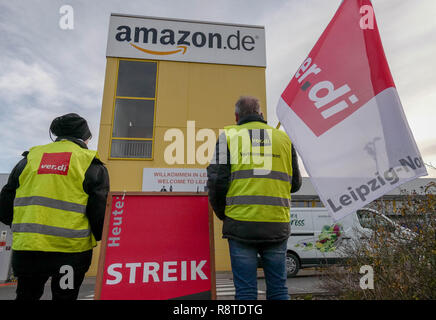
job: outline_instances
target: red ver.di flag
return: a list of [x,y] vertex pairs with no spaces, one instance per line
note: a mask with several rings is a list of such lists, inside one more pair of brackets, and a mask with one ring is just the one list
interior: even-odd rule
[[427,174],[424,164],[409,127],[384,53],[372,5],[369,0],[345,0],[341,5],[330,23],[281,96],[277,108],[278,118],[299,152],[313,184],[323,202],[334,219],[338,220],[371,202],[384,194],[406,182]]

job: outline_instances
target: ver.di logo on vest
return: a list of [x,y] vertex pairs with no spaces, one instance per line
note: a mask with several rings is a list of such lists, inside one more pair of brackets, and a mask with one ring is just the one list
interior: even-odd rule
[[[215,49],[230,50],[236,50],[251,51],[255,49],[255,37],[241,33],[241,29],[229,35],[224,35],[219,32],[207,32],[183,30],[175,30],[168,28],[160,30],[150,27],[131,27],[127,25],[119,25],[116,30],[118,31],[115,36],[115,39],[120,42],[128,42],[134,48],[145,53],[152,55],[160,55],[185,54],[190,47]],[[146,48],[139,46],[139,44],[148,44],[169,46],[170,50],[153,50],[148,47]]]
[[62,153],[44,153],[41,160],[38,170],[37,174],[48,174],[67,175],[68,173],[70,161],[72,153],[70,152],[64,152]]

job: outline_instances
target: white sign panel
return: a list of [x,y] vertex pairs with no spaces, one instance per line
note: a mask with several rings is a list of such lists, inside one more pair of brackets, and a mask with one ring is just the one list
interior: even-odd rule
[[172,168],[143,168],[143,178],[142,191],[147,192],[154,192],[158,191],[165,192],[203,192],[207,191],[206,185],[207,183],[207,173],[206,169],[194,169]]
[[253,66],[266,67],[265,38],[265,32],[263,27],[255,26],[236,25],[168,19],[145,17],[136,17],[111,14],[108,36],[107,57],[118,57],[144,59],[180,61]]
[[11,248],[12,244],[12,233],[11,228],[0,222],[0,281],[5,281],[9,280],[11,273],[11,260],[12,252]]

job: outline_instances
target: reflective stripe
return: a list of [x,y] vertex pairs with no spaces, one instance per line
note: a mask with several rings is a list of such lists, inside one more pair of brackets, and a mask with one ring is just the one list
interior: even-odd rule
[[255,169],[253,170],[243,170],[235,171],[231,173],[231,180],[239,179],[260,178],[265,178],[279,180],[287,182],[291,182],[292,179],[287,173],[278,171],[274,171],[262,170]]
[[226,204],[227,206],[236,205],[269,205],[286,207],[290,207],[291,201],[290,203],[290,199],[276,197],[264,196],[236,196],[232,197],[227,197],[226,200]]
[[71,211],[84,214],[86,211],[86,205],[83,205],[49,198],[37,196],[30,197],[26,197],[16,198],[14,201],[14,207],[24,206],[37,205],[57,209],[68,211]]
[[91,233],[89,229],[77,230],[63,228],[44,225],[33,223],[21,223],[17,224],[12,224],[12,232],[36,233],[46,235],[62,237],[67,238],[84,238],[88,237]]

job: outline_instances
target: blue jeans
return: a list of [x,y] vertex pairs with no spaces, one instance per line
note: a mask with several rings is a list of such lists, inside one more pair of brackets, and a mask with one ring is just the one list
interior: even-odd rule
[[287,277],[286,270],[286,257],[287,241],[271,244],[249,244],[240,242],[235,240],[229,239],[229,245],[231,262],[233,275],[233,279],[236,291],[235,300],[257,300],[257,254],[260,254],[265,276],[266,286],[266,296],[268,300],[289,300],[288,290],[286,284]]

